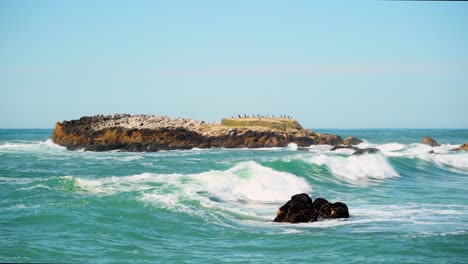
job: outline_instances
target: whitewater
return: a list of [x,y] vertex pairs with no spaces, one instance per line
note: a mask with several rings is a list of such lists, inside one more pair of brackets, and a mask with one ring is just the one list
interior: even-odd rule
[[[380,149],[380,153],[355,156],[347,149],[331,151],[332,146],[323,145],[298,148],[294,143],[284,148],[240,149],[199,149],[146,153],[69,151],[49,140],[52,130],[0,130],[0,262],[67,262],[206,263],[232,262],[279,263],[306,262],[351,263],[468,263],[468,152],[456,152],[451,150],[468,140],[468,130],[431,130],[385,129],[381,130],[319,130],[345,137],[351,135],[364,139],[361,148],[372,147]],[[298,224],[273,223],[277,209],[293,195],[306,192],[313,198],[323,197],[332,202],[341,201],[348,205],[350,218]],[[419,143],[424,136],[434,137],[442,145],[432,147]]]

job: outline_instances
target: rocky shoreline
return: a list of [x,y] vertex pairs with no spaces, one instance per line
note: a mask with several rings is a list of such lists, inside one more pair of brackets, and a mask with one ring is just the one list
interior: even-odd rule
[[318,133],[305,129],[296,121],[288,117],[252,117],[226,118],[220,123],[209,123],[192,119],[180,118],[171,118],[162,116],[118,114],[114,115],[99,115],[84,117],[76,120],[57,122],[52,137],[53,142],[66,147],[70,150],[101,151],[117,150],[138,152],[147,151],[170,150],[200,148],[250,148],[273,147],[284,147],[291,143],[295,143],[300,147],[322,144],[339,145],[345,142],[340,136],[336,135]]

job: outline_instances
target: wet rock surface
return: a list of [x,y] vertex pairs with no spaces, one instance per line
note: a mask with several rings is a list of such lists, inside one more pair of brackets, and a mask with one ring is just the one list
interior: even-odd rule
[[277,222],[285,222],[294,223],[313,222],[327,219],[342,218],[349,218],[349,212],[346,204],[340,202],[332,203],[323,198],[318,198],[313,201],[308,194],[303,193],[301,194],[297,194],[291,197],[289,201],[278,209],[277,215],[274,221]]
[[341,149],[347,149],[356,150],[354,151],[359,150],[359,148],[354,146],[346,145],[337,145],[330,149],[330,151],[335,151]]
[[346,145],[350,146],[351,145],[357,145],[361,143],[363,143],[363,141],[362,140],[355,137],[348,137],[344,139],[343,144]]
[[351,155],[355,155],[372,154],[379,153],[380,151],[379,149],[375,148],[366,148],[364,149],[358,149]]
[[347,149],[354,150],[354,153],[351,155],[357,155],[372,154],[379,153],[380,151],[379,149],[375,148],[364,148],[362,149],[354,146],[346,145],[337,145],[330,149],[330,151],[334,151],[342,149]]
[[455,151],[462,151],[460,150],[464,151],[468,151],[468,143],[465,143],[461,145],[457,148],[452,149]]
[[438,146],[439,146],[438,142],[435,140],[429,137],[424,137],[422,140],[422,144],[428,145],[433,147]]

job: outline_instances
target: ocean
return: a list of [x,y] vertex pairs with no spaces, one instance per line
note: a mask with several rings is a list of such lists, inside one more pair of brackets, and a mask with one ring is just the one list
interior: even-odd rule
[[[366,140],[360,147],[377,147],[382,153],[352,156],[350,150],[330,151],[331,146],[312,146],[304,151],[292,144],[284,148],[258,149],[200,149],[146,153],[68,151],[48,140],[53,130],[0,130],[0,262],[95,263],[396,263],[468,263],[468,152],[449,151],[468,140],[468,130],[422,130],[400,129],[339,130],[325,129],[316,131],[337,134],[344,137],[352,135]],[[273,222],[277,209],[293,195],[306,192],[313,198],[322,197],[332,202],[341,201],[348,205],[350,218],[298,224],[278,223]],[[437,139],[441,146],[433,148],[419,143],[424,135]]]

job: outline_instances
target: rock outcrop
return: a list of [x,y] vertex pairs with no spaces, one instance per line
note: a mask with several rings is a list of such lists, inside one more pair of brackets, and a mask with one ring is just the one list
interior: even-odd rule
[[333,147],[329,150],[331,151],[335,151],[341,149],[349,149],[354,150],[356,150],[354,151],[359,150],[359,148],[354,146],[348,145],[338,145]]
[[428,145],[433,147],[438,146],[439,146],[439,145],[436,140],[433,139],[429,137],[424,137],[422,140],[422,144]]
[[349,146],[353,145],[357,145],[361,143],[363,143],[363,141],[355,137],[346,137],[348,138],[344,139],[343,144]]
[[277,215],[274,221],[279,222],[299,223],[306,222],[313,222],[325,219],[342,218],[348,218],[349,216],[348,208],[346,204],[340,202],[332,203],[323,198],[318,198],[313,201],[307,194],[303,193],[292,196],[290,201],[289,201],[278,209]]
[[461,151],[459,150],[468,151],[468,143],[465,143],[461,145],[457,148],[452,149],[455,151]]
[[352,154],[355,155],[372,154],[379,153],[380,151],[379,149],[375,148],[366,148],[364,149],[358,149]]
[[347,149],[354,150],[354,153],[351,155],[355,155],[372,154],[379,153],[380,151],[379,149],[375,148],[364,148],[362,149],[355,146],[349,145],[338,145],[331,148],[330,151],[335,151],[341,149]]
[[337,145],[343,143],[342,138],[336,135],[318,133],[302,128],[297,121],[289,118],[237,118],[223,119],[222,123],[208,123],[191,119],[180,118],[176,119],[150,115],[135,115],[119,114],[106,116],[100,115],[88,117],[83,117],[77,120],[58,122],[52,135],[53,142],[66,147],[70,150],[83,149],[87,151],[105,151],[118,149],[124,151],[149,151],[203,148],[248,148],[271,147],[284,147],[291,143],[295,143],[300,147],[321,144]]

